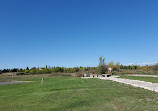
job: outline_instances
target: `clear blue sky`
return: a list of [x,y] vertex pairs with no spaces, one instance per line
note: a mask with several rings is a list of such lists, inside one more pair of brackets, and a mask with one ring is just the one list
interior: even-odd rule
[[98,66],[98,58],[101,56],[105,57],[106,62],[113,60],[115,62],[119,61],[122,64],[135,63],[133,64],[148,62],[153,62],[158,61],[158,0],[1,0],[0,3],[0,69],[7,68],[12,68],[16,67],[19,68],[34,67],[32,66],[41,67],[46,65],[55,66],[62,66],[66,67],[81,66]]

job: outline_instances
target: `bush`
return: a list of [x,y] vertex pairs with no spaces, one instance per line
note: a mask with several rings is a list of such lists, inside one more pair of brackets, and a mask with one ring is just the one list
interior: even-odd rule
[[29,73],[29,70],[25,70],[25,73]]
[[32,74],[37,74],[38,72],[38,70],[36,69],[33,69],[29,70],[29,73]]
[[76,74],[77,77],[82,77],[82,74]]

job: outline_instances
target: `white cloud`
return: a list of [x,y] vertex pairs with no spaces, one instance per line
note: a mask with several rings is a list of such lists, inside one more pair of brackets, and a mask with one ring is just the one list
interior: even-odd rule
[[158,62],[145,62],[143,63],[139,63],[135,65],[139,65],[142,66],[147,65],[154,65],[158,63]]
[[142,66],[149,65],[154,65],[158,63],[158,62],[146,62],[142,63],[135,63],[137,64],[132,63],[124,64],[125,65],[138,65]]

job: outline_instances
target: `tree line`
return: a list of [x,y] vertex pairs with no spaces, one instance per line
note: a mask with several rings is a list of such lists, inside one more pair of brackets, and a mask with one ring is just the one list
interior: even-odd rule
[[26,69],[19,68],[21,69],[16,68],[12,69],[5,69],[1,70],[1,73],[12,72],[22,72],[31,74],[35,74],[50,73],[54,72],[57,73],[57,72],[64,73],[70,73],[85,72],[89,71],[94,72],[95,71],[97,67],[81,67],[83,66],[70,68],[60,67],[47,67],[47,64],[46,67],[40,68],[33,67],[31,68],[27,67]]
[[38,74],[51,73],[55,72],[56,74],[57,72],[64,73],[88,73],[103,74],[108,73],[108,69],[109,67],[112,68],[113,72],[116,73],[122,72],[124,71],[128,71],[126,70],[131,71],[135,70],[138,71],[138,70],[145,71],[151,71],[158,72],[158,63],[154,65],[148,66],[149,65],[144,66],[134,65],[123,65],[118,62],[115,65],[113,61],[106,63],[105,62],[105,58],[101,57],[99,59],[99,65],[96,67],[81,67],[83,66],[77,67],[68,68],[64,67],[47,67],[47,64],[46,66],[42,68],[32,67],[33,68],[26,67],[26,69],[19,68],[21,69],[16,68],[10,69],[6,69],[0,70],[0,73],[13,72],[21,72],[31,74]]
[[154,65],[148,65],[144,66],[136,65],[123,65],[118,62],[117,62],[115,65],[113,61],[109,62],[106,64],[105,62],[105,58],[101,57],[99,59],[99,64],[97,68],[96,67],[97,74],[103,74],[108,73],[108,69],[111,68],[114,74],[115,72],[116,74],[118,73],[122,74],[120,73],[158,73],[158,63]]

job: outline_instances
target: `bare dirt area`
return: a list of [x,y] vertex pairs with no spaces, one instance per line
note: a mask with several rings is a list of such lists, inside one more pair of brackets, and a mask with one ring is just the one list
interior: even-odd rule
[[14,84],[20,83],[33,82],[35,81],[9,81],[7,82],[0,82],[0,86],[1,85]]

